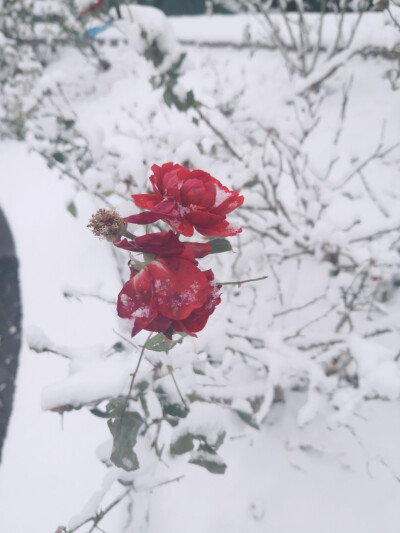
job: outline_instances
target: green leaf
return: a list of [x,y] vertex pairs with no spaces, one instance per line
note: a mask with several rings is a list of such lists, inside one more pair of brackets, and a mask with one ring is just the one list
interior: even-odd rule
[[393,277],[392,281],[392,285],[395,287],[400,287],[400,275],[395,274]]
[[216,441],[213,446],[214,446],[215,449],[218,449],[222,444],[225,438],[226,434],[226,432],[224,431],[220,433],[219,433]]
[[120,417],[108,421],[108,425],[112,435],[113,435],[113,447],[110,459],[114,465],[128,471],[132,471],[139,468],[138,458],[133,450],[134,445],[136,444],[138,432],[144,421],[138,412],[126,412]]
[[258,425],[254,419],[252,414],[238,409],[233,409],[245,423],[252,427],[256,429],[260,429]]
[[207,452],[203,450],[198,450],[200,451],[193,452],[189,463],[197,465],[206,469],[211,473],[216,474],[224,474],[227,466],[218,454],[214,453]]
[[167,352],[172,346],[174,341],[167,339],[164,334],[159,333],[153,337],[145,343],[144,348],[151,351],[162,352]]
[[64,119],[64,125],[66,130],[70,130],[75,124],[75,122],[74,120],[70,120],[66,119],[65,121]]
[[210,238],[209,243],[211,246],[211,250],[210,254],[220,253],[228,251],[232,251],[232,248],[230,243],[227,239],[223,238],[214,238],[216,239],[211,239]]
[[195,435],[188,433],[181,436],[175,441],[170,444],[170,450],[171,454],[177,455],[181,455],[188,452],[193,450],[194,446],[193,440]]
[[95,416],[102,418],[110,418],[110,414],[107,412],[102,411],[96,407],[93,408],[89,410]]
[[257,184],[258,182],[259,184],[259,180],[257,177],[252,180],[248,181],[247,182],[243,184],[243,188],[251,188]]
[[59,152],[56,152],[52,154],[53,160],[54,158],[57,162],[62,163],[66,162],[67,158],[66,157],[63,153]]
[[180,418],[184,418],[186,417],[188,412],[184,405],[179,403],[173,403],[171,404],[166,404],[162,405],[163,413],[164,416],[168,416],[167,415]]
[[193,364],[193,372],[196,374],[201,375],[205,375],[204,364],[204,362],[198,362],[194,361]]
[[71,119],[65,119],[62,117],[57,117],[57,122],[64,125],[65,130],[70,130],[75,124],[75,120]]
[[122,396],[120,396],[111,400],[110,400],[106,406],[106,409],[109,414],[109,417],[112,418],[120,417],[123,413],[125,409],[126,403],[126,397]]
[[142,393],[148,388],[149,384],[147,381],[143,380],[135,384],[135,389],[136,389],[140,392],[138,393]]
[[119,341],[112,346],[112,347],[115,352],[120,352],[125,351],[125,347],[123,343]]
[[197,106],[197,103],[195,99],[194,94],[192,90],[191,90],[186,93],[186,107],[188,108]]
[[234,108],[226,106],[226,107],[221,106],[220,109],[220,110],[222,113],[224,115],[229,118],[229,117],[233,115],[234,111]]
[[67,206],[67,210],[69,211],[72,216],[76,218],[77,216],[77,209],[75,204],[72,200]]
[[166,337],[163,333],[159,333],[153,337],[144,345],[145,349],[152,351],[161,352],[167,352],[171,349],[177,344],[182,344],[183,339],[186,335],[182,333],[180,338],[176,340],[171,340]]

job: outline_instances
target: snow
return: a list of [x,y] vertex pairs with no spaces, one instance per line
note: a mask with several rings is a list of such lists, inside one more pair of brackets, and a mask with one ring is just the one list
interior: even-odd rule
[[[400,432],[398,423],[400,387],[399,347],[398,238],[398,149],[382,153],[398,141],[398,96],[383,75],[393,63],[388,59],[354,53],[367,46],[394,48],[400,37],[382,12],[365,15],[350,48],[329,59],[322,53],[315,70],[305,77],[290,75],[259,16],[208,17],[165,19],[156,9],[122,5],[124,17],[103,33],[99,51],[113,66],[104,72],[72,47],[61,47],[34,85],[25,103],[42,102],[37,113],[28,119],[26,141],[0,143],[0,199],[15,236],[20,263],[24,337],[15,404],[0,470],[0,530],[8,533],[54,531],[62,524],[73,528],[110,503],[133,481],[135,489],[104,521],[104,531],[190,532],[353,533],[397,533],[399,520]],[[108,202],[126,217],[133,211],[130,195],[149,191],[150,165],[172,161],[205,170],[231,189],[240,189],[246,200],[244,206],[229,216],[244,231],[232,240],[235,253],[203,258],[200,268],[212,268],[220,282],[268,276],[264,281],[223,288],[222,301],[197,339],[187,338],[167,354],[146,351],[135,384],[147,382],[146,402],[151,426],[135,447],[141,467],[128,474],[109,463],[112,444],[105,419],[90,415],[90,408],[127,393],[146,332],[129,341],[133,321],[117,321],[114,300],[129,276],[128,254],[94,238],[85,226],[91,214]],[[190,452],[177,457],[169,453],[171,442],[188,433],[206,436],[210,445],[226,434],[215,461],[228,464],[225,475],[214,475],[189,462]],[[176,92],[180,96],[193,89],[212,128],[191,109],[186,113],[165,105],[160,79],[183,51],[187,53]],[[66,162],[65,169],[84,183],[84,189],[45,162],[32,148],[51,157],[60,136],[81,156]],[[174,428],[163,420],[162,397],[182,407],[181,393],[190,405],[190,412]],[[157,67],[142,56],[153,39],[165,56]],[[331,50],[337,18],[328,15],[321,43]],[[289,213],[268,208],[259,180],[272,198],[275,193]],[[349,36],[357,15],[345,18],[343,44]],[[312,86],[340,64],[318,93]],[[145,418],[145,410],[138,398],[129,405]],[[55,116],[55,109],[70,123],[67,130]],[[66,210],[71,201],[78,210],[75,218]],[[184,41],[208,42],[210,46],[183,45]],[[306,19],[316,30],[318,19],[312,14]],[[217,191],[216,206],[225,199],[224,191]],[[114,38],[121,39],[116,48],[106,44]],[[254,49],[247,45],[261,41],[266,46]],[[274,23],[285,27],[279,16],[273,16]],[[353,296],[356,300],[355,310],[348,311]],[[122,352],[112,348],[122,341]]]
[[[92,450],[106,434],[102,424],[85,412],[67,419],[56,414],[43,411],[40,404],[42,389],[66,375],[66,364],[64,360],[53,355],[33,353],[24,341],[21,352],[14,408],[3,453],[0,475],[0,530],[12,533],[23,530],[40,531],[44,529],[54,531],[61,522],[66,523],[87,498],[97,483],[101,483],[103,471]],[[88,282],[96,270],[97,260],[93,251],[97,247],[74,222],[64,206],[64,199],[73,189],[68,182],[59,182],[37,155],[30,154],[22,143],[3,142],[0,149],[1,189],[1,202],[13,229],[19,256],[24,320],[29,341],[39,345],[45,343],[44,329],[55,340],[67,344],[73,339],[84,342],[86,327],[82,329],[83,317],[62,295],[60,288],[63,278],[72,280],[76,276],[81,282]],[[89,325],[86,340],[91,343],[99,333],[100,315],[108,322],[102,306],[97,303],[92,309],[98,324]],[[94,258],[90,269],[81,264],[77,269],[75,257],[78,253],[87,260]],[[81,435],[82,448],[88,450],[84,458],[74,445],[77,435]],[[59,253],[49,253],[61,239]],[[67,246],[66,242],[79,243],[79,249]],[[102,259],[107,265],[107,252]]]
[[105,360],[100,362],[96,361],[86,364],[76,372],[69,375],[67,379],[49,384],[43,391],[42,400],[42,408],[46,410],[56,409],[65,405],[70,405],[78,407],[84,404],[93,402],[122,395],[126,387],[130,371],[134,363],[131,361],[121,360],[123,361]]
[[25,337],[29,347],[33,350],[39,353],[44,351],[49,348],[53,348],[53,343],[43,331],[42,329],[36,326],[28,326],[25,331]]

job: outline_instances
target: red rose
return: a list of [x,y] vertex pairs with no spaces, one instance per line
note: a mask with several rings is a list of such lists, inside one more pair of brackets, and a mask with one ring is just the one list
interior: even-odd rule
[[242,231],[240,227],[230,224],[226,219],[226,215],[241,205],[245,199],[236,191],[231,191],[209,174],[200,170],[191,171],[183,166],[167,162],[160,167],[156,165],[151,166],[154,174],[150,177],[154,192],[153,194],[136,194],[132,196],[137,206],[148,211],[125,218],[126,222],[142,224],[149,224],[161,219],[167,223],[175,231],[186,236],[192,236],[195,228],[200,234],[211,237],[225,237],[234,235]]
[[125,284],[118,297],[117,310],[120,317],[134,320],[132,331],[132,337],[142,330],[162,332],[166,337],[171,338],[174,332],[184,332],[192,336],[197,332],[203,329],[209,317],[220,302],[219,287],[210,283],[214,278],[212,270],[202,271],[195,265],[194,261],[181,257],[157,258],[138,272],[131,267],[131,279]]

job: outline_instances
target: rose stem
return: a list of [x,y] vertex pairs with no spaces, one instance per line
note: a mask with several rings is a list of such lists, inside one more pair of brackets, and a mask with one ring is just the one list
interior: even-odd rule
[[131,375],[132,377],[128,393],[125,399],[125,402],[122,415],[125,413],[129,399],[133,389],[134,381],[138,372],[146,347],[146,345],[150,339],[153,333],[151,331],[146,341],[142,347],[137,365],[134,371]]
[[239,281],[227,282],[217,282],[214,284],[219,285],[239,285],[239,286],[245,283],[252,282],[260,281],[268,278],[268,276],[263,276],[261,277],[252,279],[248,279]]
[[173,380],[175,386],[182,402],[186,410],[189,411],[189,409],[182,394],[180,389],[178,385],[174,374],[173,369],[171,365],[167,365],[167,369]]

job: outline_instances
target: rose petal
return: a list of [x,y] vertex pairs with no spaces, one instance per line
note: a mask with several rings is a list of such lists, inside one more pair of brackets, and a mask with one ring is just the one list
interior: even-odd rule
[[145,329],[148,331],[161,332],[163,332],[169,329],[171,325],[171,320],[168,318],[159,313],[151,323],[147,325]]
[[191,177],[184,182],[181,189],[181,200],[183,205],[188,206],[193,205],[202,207],[206,209],[211,209],[215,203],[216,193],[216,188],[214,184],[208,181],[202,179],[202,177],[196,179]]
[[184,332],[192,336],[197,336],[193,334],[200,331],[205,327],[210,315],[214,312],[215,308],[221,301],[218,287],[214,287],[213,290],[202,307],[193,311],[186,319],[179,321],[174,321],[173,326],[176,331]]
[[124,218],[124,219],[127,223],[144,224],[150,224],[155,222],[161,219],[162,215],[155,213],[152,211],[146,211],[141,213]]
[[150,275],[145,268],[132,276],[130,280],[124,285],[118,296],[117,307],[118,315],[122,318],[134,319],[135,320],[132,332],[132,336],[136,335],[141,329],[145,329],[148,324],[152,322],[157,315],[153,299],[153,288]]
[[183,218],[179,218],[181,219],[166,219],[165,222],[176,232],[186,237],[189,237],[193,235],[194,231],[193,225]]
[[177,204],[175,199],[171,198],[168,198],[163,200],[155,206],[153,210],[140,213],[136,215],[132,215],[123,219],[125,221],[129,223],[146,224],[152,223],[160,219],[179,218],[180,216],[177,209]]
[[184,246],[184,251],[180,255],[180,257],[193,261],[197,258],[201,258],[204,257],[210,253],[212,249],[211,245],[208,243],[182,243]]
[[165,316],[175,320],[180,320],[188,317],[193,310],[200,307],[204,304],[212,290],[206,275],[191,262],[185,259],[175,258],[161,258],[149,264],[147,268],[152,278],[154,299],[157,310]]
[[142,209],[152,209],[159,203],[163,200],[162,195],[157,191],[153,194],[138,194],[132,195],[132,197],[136,206]]
[[195,224],[195,230],[202,235],[209,237],[226,237],[233,236],[243,231],[239,226],[230,223],[226,220],[225,220],[211,227],[206,227],[204,228]]
[[229,191],[226,187],[222,187],[217,194],[217,200],[219,195],[221,200],[225,196],[227,197],[221,201],[221,203],[215,205],[210,211],[214,214],[221,215],[225,215],[231,212],[242,205],[244,201],[244,198],[241,194],[240,196],[238,191]]
[[194,211],[187,215],[188,220],[195,228],[198,232],[205,236],[214,237],[224,237],[236,235],[237,233],[241,232],[241,228],[231,224],[221,215],[215,215],[207,212],[199,211]]
[[129,241],[126,239],[122,239],[119,241],[114,241],[114,245],[132,252],[150,253],[161,257],[170,256],[179,256],[185,251],[185,246],[171,230],[167,232],[159,232],[137,237],[133,241]]
[[180,165],[171,163],[165,163],[160,167],[156,165],[151,166],[154,176],[149,177],[154,187],[157,190],[164,196],[169,196],[173,197],[178,201],[180,201],[180,189],[184,180],[190,175],[190,170]]

